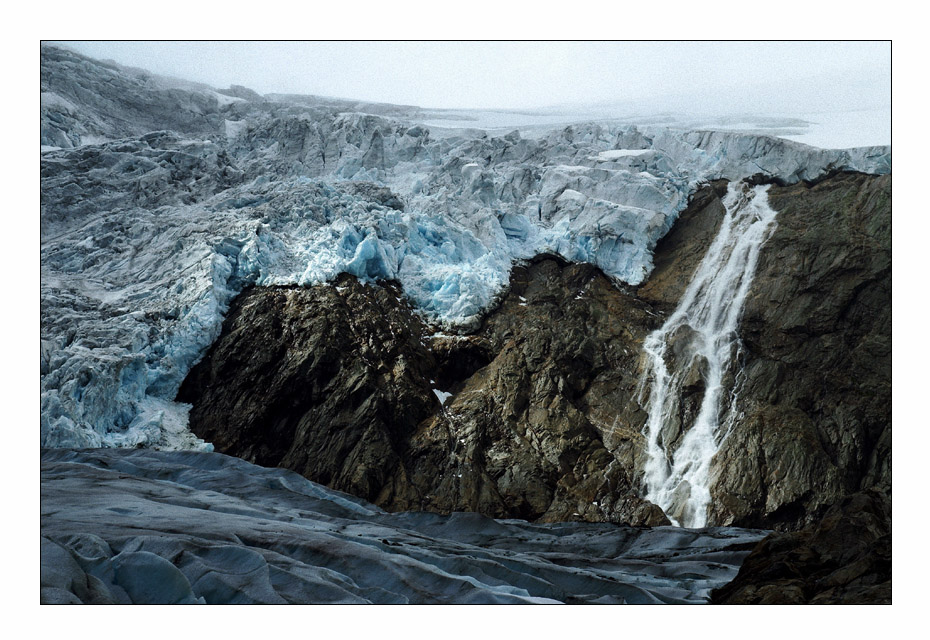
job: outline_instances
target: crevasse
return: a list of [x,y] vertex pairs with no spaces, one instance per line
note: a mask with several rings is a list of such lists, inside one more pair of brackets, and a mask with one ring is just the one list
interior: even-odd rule
[[738,324],[755,271],[761,247],[774,231],[776,212],[768,205],[767,186],[748,187],[743,183],[731,183],[723,202],[726,212],[717,235],[694,274],[677,307],[662,327],[649,335],[643,344],[646,366],[641,383],[644,396],[648,387],[648,419],[644,427],[648,457],[644,469],[646,498],[660,506],[674,523],[686,527],[705,527],[707,507],[710,501],[710,466],[734,416],[735,386],[734,367],[740,347]]

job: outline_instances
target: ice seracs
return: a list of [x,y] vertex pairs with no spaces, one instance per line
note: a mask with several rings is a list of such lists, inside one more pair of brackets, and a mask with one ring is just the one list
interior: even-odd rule
[[[828,152],[783,140],[734,133],[686,132],[627,126],[575,125],[530,138],[515,131],[497,137],[477,130],[436,136],[424,125],[285,100],[251,101],[230,99],[205,87],[165,88],[152,80],[59,51],[42,62],[53,86],[43,87],[43,145],[64,147],[42,153],[42,398],[41,439],[45,446],[145,446],[171,448],[207,446],[177,429],[184,409],[170,405],[185,374],[215,339],[232,298],[249,284],[315,284],[347,271],[367,280],[397,279],[414,304],[438,324],[454,328],[473,325],[504,287],[514,261],[553,251],[570,260],[591,262],[619,281],[637,285],[650,274],[654,244],[668,231],[698,183],[715,178],[737,179],[760,173],[789,183],[842,169],[881,173],[890,171],[890,151],[884,147]],[[150,131],[170,104],[175,109],[165,131]]]

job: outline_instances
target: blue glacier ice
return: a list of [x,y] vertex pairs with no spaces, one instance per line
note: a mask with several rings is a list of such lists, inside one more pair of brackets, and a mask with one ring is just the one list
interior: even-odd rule
[[[596,265],[615,280],[636,286],[649,276],[655,243],[668,232],[698,184],[717,178],[735,180],[758,174],[790,183],[838,170],[889,173],[889,147],[823,150],[780,139],[731,132],[687,131],[625,125],[574,125],[545,133],[493,135],[477,130],[437,134],[422,125],[371,115],[284,104],[257,105],[227,100],[221,136],[199,136],[163,131],[76,144],[79,133],[68,134],[71,147],[42,152],[41,333],[42,404],[41,443],[57,447],[150,447],[158,449],[210,449],[186,429],[187,407],[173,401],[182,380],[218,335],[231,301],[246,285],[324,284],[345,271],[367,281],[398,280],[409,298],[439,329],[468,330],[502,291],[514,263],[546,251]],[[51,100],[46,108],[76,109],[72,103]]]

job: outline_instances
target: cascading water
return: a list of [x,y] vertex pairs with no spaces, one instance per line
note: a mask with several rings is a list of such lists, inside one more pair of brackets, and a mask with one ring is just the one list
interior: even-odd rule
[[760,248],[774,231],[776,212],[768,205],[767,186],[750,187],[742,183],[731,183],[723,202],[726,212],[718,234],[696,271],[677,307],[662,327],[649,335],[645,341],[646,368],[641,381],[641,394],[649,386],[648,419],[644,429],[648,459],[643,471],[648,499],[661,507],[675,524],[688,527],[705,527],[710,499],[709,474],[711,461],[723,440],[734,417],[733,402],[736,391],[735,377],[730,370],[740,348],[737,326],[756,267]]

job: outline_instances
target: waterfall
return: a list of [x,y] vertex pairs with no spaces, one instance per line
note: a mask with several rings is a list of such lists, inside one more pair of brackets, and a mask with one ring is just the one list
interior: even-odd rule
[[731,363],[738,359],[740,347],[737,326],[756,267],[760,248],[774,231],[776,212],[768,205],[767,186],[749,187],[742,183],[731,183],[723,202],[726,212],[718,234],[697,269],[677,307],[662,327],[649,335],[644,344],[646,366],[640,385],[642,395],[648,386],[648,419],[643,430],[647,440],[647,462],[644,468],[646,498],[661,507],[677,526],[705,527],[710,499],[710,465],[733,420],[738,373],[731,370]]

